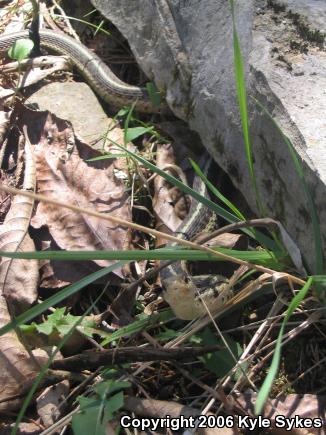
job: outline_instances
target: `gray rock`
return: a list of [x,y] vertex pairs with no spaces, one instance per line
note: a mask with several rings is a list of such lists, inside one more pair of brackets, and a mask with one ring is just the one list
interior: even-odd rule
[[108,127],[108,118],[101,106],[96,96],[87,84],[80,82],[54,82],[44,86],[34,93],[28,98],[27,103],[31,104],[35,104],[38,109],[43,110],[48,110],[56,114],[60,118],[68,120],[72,123],[74,130],[84,141],[97,148],[101,147],[102,139],[106,132]]
[[[205,146],[217,161],[228,173],[238,188],[242,191],[253,210],[258,211],[249,174],[244,148],[234,79],[232,25],[228,1],[222,0],[110,0],[92,0],[93,5],[115,24],[128,40],[137,60],[150,79],[154,79],[159,88],[166,92],[166,99],[175,114],[189,123],[190,128],[198,132]],[[326,178],[326,155],[325,150],[326,128],[324,117],[326,106],[326,57],[321,33],[314,30],[324,30],[317,18],[326,15],[326,5],[324,1],[282,1],[249,0],[241,2],[236,11],[238,34],[240,38],[243,60],[246,70],[248,95],[257,98],[273,116],[284,132],[292,141],[302,163],[305,176],[315,201],[325,243],[326,226],[325,184]],[[253,100],[248,97],[250,112],[250,128],[254,157],[254,167],[260,194],[268,215],[280,220],[300,247],[307,262],[312,271],[314,262],[313,233],[310,207],[286,145],[281,135],[266,114],[262,113]],[[302,30],[302,23],[306,21],[317,28],[310,31]],[[289,13],[289,7],[297,6],[294,13]],[[303,21],[297,18],[304,14]]]
[[326,32],[326,9],[324,0],[281,0],[281,2],[278,0],[278,3],[284,4],[287,9],[294,13],[299,15],[302,19],[306,20],[309,25],[316,29],[321,31]]

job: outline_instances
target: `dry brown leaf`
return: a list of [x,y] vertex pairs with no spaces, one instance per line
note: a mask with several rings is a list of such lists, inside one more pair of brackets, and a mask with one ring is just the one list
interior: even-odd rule
[[62,414],[65,410],[65,407],[58,407],[62,403],[69,393],[69,380],[64,380],[64,381],[46,388],[38,397],[36,400],[38,414],[40,417],[44,426],[47,427],[51,426],[55,421],[57,421]]
[[[17,409],[20,407],[23,401],[23,395],[29,390],[40,370],[40,364],[45,363],[48,358],[46,353],[40,350],[33,351],[31,355],[26,351],[23,345],[19,340],[15,331],[12,331],[0,336],[0,365],[1,369],[0,374],[0,411],[7,411]],[[0,327],[2,327],[11,321],[6,301],[2,294],[0,296]]]
[[[43,429],[42,426],[39,425],[35,422],[24,422],[19,424],[17,434],[20,435],[39,435]],[[12,433],[13,427],[15,426],[15,422],[11,424],[7,424],[3,426],[1,426],[1,435],[11,435]]]
[[[98,265],[91,261],[77,261],[71,262],[55,260],[57,261],[40,260],[40,287],[47,289],[55,289],[64,287],[79,280],[95,271],[101,269]],[[55,242],[49,233],[47,228],[43,227],[33,232],[33,239],[38,251],[49,250],[60,251],[60,247]],[[116,276],[112,275],[110,278],[110,282],[112,285],[119,284],[121,280]],[[107,282],[107,278],[105,281],[99,281],[102,282]]]
[[[0,146],[2,147],[3,143],[7,130],[9,126],[9,116],[8,112],[0,111]],[[1,147],[1,152],[2,150],[3,149]],[[0,159],[1,161],[1,157]]]
[[[173,401],[169,401],[150,399],[142,399],[134,397],[126,397],[125,399],[123,408],[136,414],[136,416],[158,419],[158,418],[163,419],[168,416],[171,419],[177,419],[181,422],[181,417],[187,419],[201,415],[201,410],[186,406]],[[217,428],[203,428],[201,429],[196,429],[196,434],[207,435],[224,433],[225,434],[235,434],[239,432],[236,430],[225,428],[221,429]],[[193,433],[193,428],[189,428],[188,433]],[[179,430],[186,429],[185,426]],[[210,412],[206,415],[212,415]],[[155,431],[155,433],[159,433],[159,431]]]
[[[2,295],[4,295],[7,301],[13,304],[21,309],[25,309],[33,303],[34,303],[37,297],[38,269],[38,264],[37,260],[11,259],[3,256],[0,265],[0,284]],[[9,252],[24,251],[34,251],[35,249],[33,242],[27,233],[32,213],[34,201],[18,194],[12,200],[11,206],[6,216],[4,223],[0,227],[0,250]],[[34,190],[35,180],[35,167],[31,149],[27,139],[25,142],[25,171],[24,176],[23,189],[28,190]]]
[[[154,180],[154,190],[153,207],[157,220],[157,228],[158,230],[170,233],[174,232],[179,226],[186,215],[187,215],[190,203],[188,198],[174,186],[172,186],[161,177],[157,175]],[[175,165],[174,153],[171,144],[159,144],[157,151],[157,158],[156,165],[161,169],[166,170],[168,165]],[[174,172],[172,175],[176,175]]]
[[[271,420],[272,429],[272,433],[279,434],[292,434],[299,435],[316,434],[321,435],[326,433],[326,396],[322,395],[304,394],[305,395],[293,394],[289,394],[278,398],[269,400],[266,405],[265,409],[264,416]],[[257,395],[256,393],[248,393],[238,396],[236,402],[250,414],[252,415]],[[286,424],[290,426],[282,426]]]
[[[71,124],[48,112],[34,111],[25,108],[20,117],[19,123],[23,123],[28,120],[28,131],[34,150],[34,155],[36,166],[37,192],[80,207],[91,208],[102,213],[109,213],[126,220],[130,220],[130,210],[124,182],[115,177],[114,159],[110,159],[91,162],[86,160],[100,156],[100,153],[75,139]],[[116,224],[96,218],[63,209],[49,204],[39,203],[32,219],[32,225],[35,229],[48,228],[51,237],[61,250],[113,250],[125,248],[128,242],[128,230]],[[101,267],[110,265],[114,262],[102,260],[94,262]],[[121,276],[121,271],[115,271],[117,275]],[[68,263],[70,268],[74,263]]]
[[[23,398],[14,396],[21,396],[29,389],[39,372],[38,359],[26,351],[14,330],[0,337],[0,402],[0,410],[9,410],[17,408],[21,405]],[[12,261],[4,257],[1,262],[0,269],[0,283],[1,287],[0,298],[0,328],[10,322],[11,320],[6,301],[10,299],[10,306],[14,302],[24,306],[34,302],[37,295],[36,290],[38,275],[37,261],[17,260]],[[10,209],[0,230],[0,249],[6,251],[27,250],[33,250],[33,244],[27,233],[33,205],[32,201],[18,194],[13,200]],[[31,189],[34,183],[35,175],[31,153],[26,140],[25,155],[25,169],[23,189]],[[48,356],[44,353],[40,353],[40,359],[45,362]]]

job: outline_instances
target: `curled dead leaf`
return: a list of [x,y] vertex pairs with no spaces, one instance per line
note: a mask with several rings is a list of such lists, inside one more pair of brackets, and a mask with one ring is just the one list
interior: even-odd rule
[[[80,207],[91,208],[102,213],[109,213],[126,220],[132,219],[124,182],[115,177],[114,164],[114,159],[89,161],[102,155],[75,138],[71,124],[48,112],[34,111],[24,108],[19,118],[20,124],[28,121],[28,131],[32,144],[36,167],[37,192]],[[109,250],[124,249],[129,241],[129,234],[127,229],[113,223],[57,207],[49,204],[39,203],[31,222],[34,229],[39,230],[47,228],[52,239],[60,249],[69,250]],[[100,260],[95,262],[98,266],[103,267],[110,265],[112,261]],[[122,272],[117,269],[116,274],[121,277]],[[86,274],[90,272],[88,267]]]

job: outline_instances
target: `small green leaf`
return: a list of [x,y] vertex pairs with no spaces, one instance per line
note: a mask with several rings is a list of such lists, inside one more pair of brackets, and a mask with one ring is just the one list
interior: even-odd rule
[[72,427],[74,435],[105,435],[105,421],[103,421],[103,417],[101,414],[101,408],[102,402],[98,400],[91,399],[83,397],[79,397],[78,399],[80,406],[80,412],[73,415],[72,420]]
[[61,307],[56,309],[55,310],[52,314],[48,316],[48,320],[52,322],[54,324],[58,322],[58,321],[62,319],[65,313],[66,308],[65,307]]
[[[46,321],[41,324],[35,325],[38,331],[39,332],[48,335],[52,334],[56,330],[61,336],[65,336],[73,326],[80,318],[80,316],[76,316],[69,314],[71,313],[65,314],[66,307],[56,309],[53,313],[48,316]],[[95,334],[101,335],[102,331],[95,328],[96,326],[95,322],[86,319],[82,319],[81,323],[78,327],[78,330],[86,335],[91,337]],[[103,337],[108,336],[104,332]]]
[[34,46],[34,42],[30,39],[20,39],[16,41],[15,41],[11,48],[8,50],[8,54],[11,59],[16,60],[19,62],[23,60],[24,59],[28,58]]
[[148,82],[147,84],[146,82],[146,87],[149,97],[150,100],[153,106],[159,106],[161,103],[161,97],[159,92],[156,86],[153,82]]
[[125,135],[125,142],[127,143],[132,141],[148,132],[149,132],[153,131],[153,127],[146,127],[148,128],[142,127],[135,127],[133,128],[128,128]]
[[140,315],[136,317],[139,318],[132,323],[126,326],[121,328],[114,332],[107,338],[101,342],[101,345],[104,346],[117,340],[122,337],[128,337],[136,333],[145,329],[151,325],[156,324],[161,321],[161,322],[165,322],[173,318],[175,316],[170,309],[162,310],[160,313],[149,316],[145,315]]
[[90,398],[80,397],[78,399],[80,406],[80,412],[74,415],[72,421],[72,426],[74,434],[79,435],[87,434],[94,435],[101,435],[105,433],[105,427],[107,422],[111,420],[116,412],[123,406],[124,400],[123,392],[121,391],[108,398],[108,396],[116,391],[130,387],[130,383],[123,381],[119,382],[117,381],[110,380],[99,383],[94,388],[100,400]]
[[[199,358],[205,365],[205,367],[220,378],[224,377],[235,365],[234,356],[237,360],[241,356],[242,352],[241,346],[231,338],[225,335],[224,337],[233,355],[233,357],[227,348],[224,348],[222,350],[207,354]],[[206,328],[202,334],[203,342],[204,346],[216,345],[220,344],[223,348],[225,346],[222,340],[217,340],[215,336],[210,329]]]
[[178,337],[182,336],[184,334],[180,331],[181,332],[172,329],[166,328],[165,330],[157,334],[155,337],[159,342],[166,342],[175,338]]
[[97,157],[85,160],[85,162],[93,162],[97,161],[110,159],[115,158],[113,159],[120,158],[125,158],[128,156],[124,153],[107,153],[107,154]]
[[106,404],[104,409],[107,420],[111,420],[114,416],[114,413],[120,409],[123,405],[124,403],[124,399],[123,392],[119,392],[107,400],[106,399]]
[[[48,361],[40,367],[40,372],[36,378],[31,386],[16,418],[15,425],[12,430],[12,435],[16,435],[18,430],[19,425],[25,413],[27,408],[31,402],[32,398],[36,391],[38,386],[45,375],[46,371],[50,366],[55,356],[60,350],[67,342],[70,338],[79,324],[94,308],[102,297],[105,291],[105,287],[104,289],[98,296],[93,303],[92,302],[83,314],[66,336],[63,337],[57,345],[55,349],[50,353]],[[22,315],[18,316],[18,319],[28,319],[30,314],[28,314],[21,318]],[[10,323],[1,328],[2,332],[6,328],[12,327]],[[78,285],[85,282],[85,277],[83,280],[79,281]],[[18,325],[22,322],[16,320]],[[92,278],[94,278],[94,274],[91,274]],[[47,307],[54,306],[52,304]],[[105,268],[106,271],[109,268]],[[27,313],[30,311],[32,310],[28,310]],[[35,311],[32,312],[35,314]],[[45,303],[39,304],[41,305]]]
[[48,335],[52,334],[54,328],[52,323],[50,322],[45,322],[41,324],[36,324],[36,328],[39,333],[44,333],[42,334]]
[[36,329],[37,324],[36,326],[35,322],[33,322],[29,325],[24,325],[24,324],[19,326],[19,328],[22,332],[24,334],[30,334],[34,333],[37,328]]
[[122,389],[130,388],[131,384],[129,382],[125,381],[119,381],[111,380],[112,379],[105,381],[101,382],[94,387],[94,389],[99,396],[102,397],[103,395],[107,396],[113,393]]
[[122,107],[124,108],[121,108],[118,112],[116,116],[119,117],[123,117],[127,116],[127,113],[128,115],[130,109],[126,107]]
[[56,293],[45,301],[40,304],[35,306],[19,315],[12,320],[12,321],[0,328],[0,336],[12,330],[22,324],[31,320],[41,314],[49,308],[59,303],[66,298],[71,296],[89,284],[106,275],[112,271],[118,268],[123,267],[121,266],[127,263],[123,262],[118,262],[110,266],[99,270],[95,272],[88,276]]

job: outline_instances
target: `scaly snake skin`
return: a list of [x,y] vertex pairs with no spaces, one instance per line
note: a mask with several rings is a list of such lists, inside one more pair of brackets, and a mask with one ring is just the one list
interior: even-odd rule
[[[168,111],[166,106],[162,105],[157,107],[153,106],[145,89],[122,82],[98,56],[76,40],[64,34],[49,30],[40,30],[39,33],[41,46],[68,57],[81,74],[101,98],[117,107],[131,104],[136,101],[136,106],[139,111],[150,113],[160,113]],[[191,277],[184,271],[180,262],[176,262],[162,270],[160,276],[165,289],[164,296],[177,316],[183,319],[191,319],[206,313],[202,300],[211,308],[223,305],[232,293],[225,278],[220,276],[205,276]],[[211,216],[211,212],[205,205],[193,200],[187,217],[177,230],[178,237],[186,236],[191,239],[206,228]],[[29,31],[27,30],[0,36],[0,51],[7,51],[18,39],[29,38]],[[192,188],[203,196],[207,195],[206,186],[196,174]],[[211,158],[207,157],[201,171],[207,174],[212,164]]]
[[[154,107],[151,103],[146,89],[127,84],[120,80],[102,60],[93,52],[76,40],[64,34],[50,30],[40,30],[39,33],[41,47],[52,50],[58,54],[67,56],[85,79],[99,96],[116,107],[120,107],[136,102],[137,109],[143,112],[151,113],[164,111],[167,106],[162,106]],[[25,30],[19,32],[11,33],[0,36],[0,51],[7,51],[18,39],[29,38],[29,31]]]
[[[182,262],[175,262],[163,269],[160,273],[161,281],[164,288],[163,294],[164,298],[170,305],[177,317],[186,320],[190,320],[207,313],[206,307],[213,312],[213,311],[222,306],[233,296],[233,289],[229,286],[228,281],[224,276],[218,275],[206,275],[192,276],[185,269]],[[176,231],[177,237],[191,239],[203,231],[211,231],[211,221],[215,217],[211,210],[201,203],[192,199],[190,210],[187,216]],[[205,184],[198,175],[194,176],[193,189],[205,197],[209,196]],[[201,160],[202,164],[198,164],[206,177],[212,167],[213,162],[210,157],[205,156]]]

